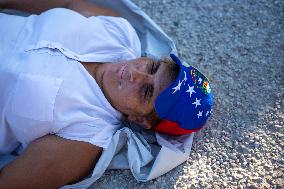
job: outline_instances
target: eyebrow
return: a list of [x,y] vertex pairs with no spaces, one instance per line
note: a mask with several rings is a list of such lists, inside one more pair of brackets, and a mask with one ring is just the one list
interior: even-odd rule
[[[154,83],[152,84],[151,84],[148,86],[146,87],[152,86],[150,88],[150,92],[149,90],[150,94],[147,96],[149,96],[147,100],[148,102],[152,99],[154,92],[155,88],[154,85],[155,87]],[[155,67],[155,69],[153,73],[153,74],[157,73],[160,67],[161,63],[160,61],[154,61],[153,59],[153,63]]]
[[[161,90],[161,81],[164,79],[160,79],[158,82],[154,82],[152,83],[153,89],[151,96],[150,100],[151,98],[152,100],[153,95],[158,91],[162,92],[164,90]],[[163,59],[158,59],[160,60],[153,61],[156,65],[157,63],[157,68],[155,68],[156,70],[155,69],[155,74],[160,70],[162,66],[160,65],[164,64],[165,67],[165,62],[164,63]],[[165,74],[163,73],[161,73],[161,77],[162,76]],[[158,94],[157,94],[156,98],[160,95]],[[164,70],[163,72],[165,71],[165,68],[162,70]]]
[[153,65],[155,66],[154,73],[153,71],[154,75],[158,70],[161,64],[160,61],[153,61]]

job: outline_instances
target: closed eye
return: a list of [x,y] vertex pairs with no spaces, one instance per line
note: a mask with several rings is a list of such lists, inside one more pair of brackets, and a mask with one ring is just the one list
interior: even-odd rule
[[152,62],[149,67],[151,67],[149,69],[149,73],[152,75],[156,73],[158,70],[160,66],[160,64],[161,63],[157,62],[158,63]]

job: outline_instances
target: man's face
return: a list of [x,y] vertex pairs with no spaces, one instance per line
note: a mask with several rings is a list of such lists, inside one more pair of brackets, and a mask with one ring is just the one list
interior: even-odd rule
[[156,62],[149,58],[140,58],[132,60],[114,64],[113,63],[107,64],[103,64],[105,65],[100,84],[104,94],[113,107],[128,117],[129,120],[132,121],[140,122],[139,119],[144,117],[153,111],[154,105],[156,97],[167,87],[171,84],[170,78],[165,63],[161,62]]

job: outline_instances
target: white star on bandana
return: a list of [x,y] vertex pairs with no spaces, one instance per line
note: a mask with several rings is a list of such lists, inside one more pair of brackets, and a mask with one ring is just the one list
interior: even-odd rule
[[184,84],[186,84],[187,78],[185,70],[184,73],[184,79],[183,78],[182,83],[184,81]]
[[206,118],[208,116],[209,112],[208,110],[206,113]]
[[177,90],[181,90],[180,89],[182,82],[181,83],[179,79],[179,82],[177,86],[171,89],[174,89],[174,92],[172,94],[176,92]]
[[198,81],[200,85],[202,82],[202,78],[199,78]]
[[191,104],[195,104],[195,108],[199,105],[201,105],[200,100],[201,102],[201,99],[197,99],[196,97],[196,101]]
[[188,85],[188,88],[186,92],[189,92],[190,94],[190,98],[192,94],[192,93],[196,93],[194,90],[194,86],[192,86],[192,87]]
[[198,115],[197,113],[198,118],[202,116],[203,111],[199,111]]

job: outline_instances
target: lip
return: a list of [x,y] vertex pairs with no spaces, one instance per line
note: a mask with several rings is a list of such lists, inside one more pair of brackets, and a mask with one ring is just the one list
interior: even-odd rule
[[126,65],[122,65],[120,71],[119,69],[119,74],[120,80],[122,80],[125,72]]

